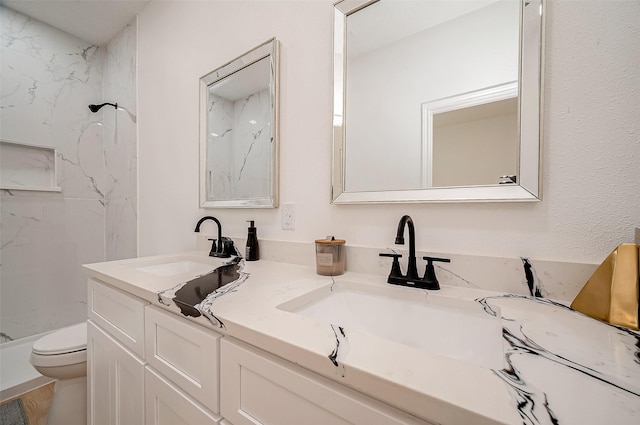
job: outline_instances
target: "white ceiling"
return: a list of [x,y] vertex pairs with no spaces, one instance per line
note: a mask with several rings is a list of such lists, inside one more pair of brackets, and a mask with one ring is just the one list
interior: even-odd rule
[[1,4],[16,11],[74,35],[84,40],[97,45],[102,45],[107,43],[121,30],[134,19],[137,14],[150,0],[0,0]]

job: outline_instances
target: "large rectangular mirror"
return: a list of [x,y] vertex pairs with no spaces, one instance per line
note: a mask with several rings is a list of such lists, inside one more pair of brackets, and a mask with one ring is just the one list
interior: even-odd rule
[[200,78],[200,204],[202,208],[274,208],[278,205],[278,41],[274,38]]
[[534,201],[540,199],[541,113],[543,42],[543,0],[343,0],[334,5],[334,82],[332,199],[334,203],[460,201]]

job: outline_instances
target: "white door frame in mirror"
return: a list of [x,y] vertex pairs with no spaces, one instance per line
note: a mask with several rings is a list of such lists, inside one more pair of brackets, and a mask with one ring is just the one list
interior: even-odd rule
[[333,123],[332,202],[338,204],[424,202],[473,202],[496,201],[537,201],[541,199],[541,165],[542,147],[541,140],[544,55],[544,32],[545,0],[525,0],[520,1],[519,80],[518,90],[519,100],[519,133],[520,141],[518,166],[519,174],[517,184],[499,184],[487,186],[452,187],[437,187],[421,189],[397,190],[346,191],[345,187],[347,139],[345,131],[349,121],[345,113],[347,85],[346,72],[347,16],[382,0],[343,0],[334,4],[334,81]]
[[437,114],[464,109],[499,101],[518,97],[518,86],[517,81],[464,94],[428,102],[422,103],[422,150],[424,157],[422,164],[422,188],[433,188],[433,162],[434,158],[433,143],[433,115]]
[[[278,87],[279,83],[278,68],[278,41],[273,38],[200,78],[200,208],[276,208],[278,204],[279,163],[278,140]],[[227,153],[231,159],[227,160],[216,156],[213,147],[214,143],[236,133],[243,133],[246,138],[239,134],[231,138],[231,142],[225,141],[232,151],[238,148],[240,152]],[[229,128],[213,129],[213,122],[218,123],[214,106],[217,102],[225,108],[226,124],[230,122]],[[250,78],[234,85],[248,93],[233,93],[226,99],[228,88],[234,86],[233,79]],[[254,84],[253,77],[258,70],[260,80],[269,84]],[[260,170],[252,174],[246,171],[255,163],[254,170]],[[253,192],[254,182],[258,182],[259,190]],[[230,168],[221,170],[214,169],[216,165]],[[250,108],[254,112],[250,118],[246,114]],[[263,155],[257,156],[257,151]],[[220,96],[225,97],[221,102]]]

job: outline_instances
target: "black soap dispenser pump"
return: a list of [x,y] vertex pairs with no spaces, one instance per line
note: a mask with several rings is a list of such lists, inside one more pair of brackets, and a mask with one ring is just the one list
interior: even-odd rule
[[259,246],[257,236],[257,230],[255,226],[253,220],[249,220],[250,225],[248,229],[248,233],[246,245],[245,256],[245,261],[255,261],[259,260]]

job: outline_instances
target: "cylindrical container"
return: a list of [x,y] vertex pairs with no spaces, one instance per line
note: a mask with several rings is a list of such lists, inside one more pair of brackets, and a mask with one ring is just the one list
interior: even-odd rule
[[343,274],[345,270],[346,257],[345,254],[345,240],[336,239],[332,236],[329,236],[325,239],[319,239],[315,241],[316,253],[317,275],[334,276]]
[[255,226],[253,220],[249,220],[250,225],[248,229],[248,233],[245,251],[245,257],[246,261],[255,261],[259,260],[259,246],[257,236],[257,230]]

